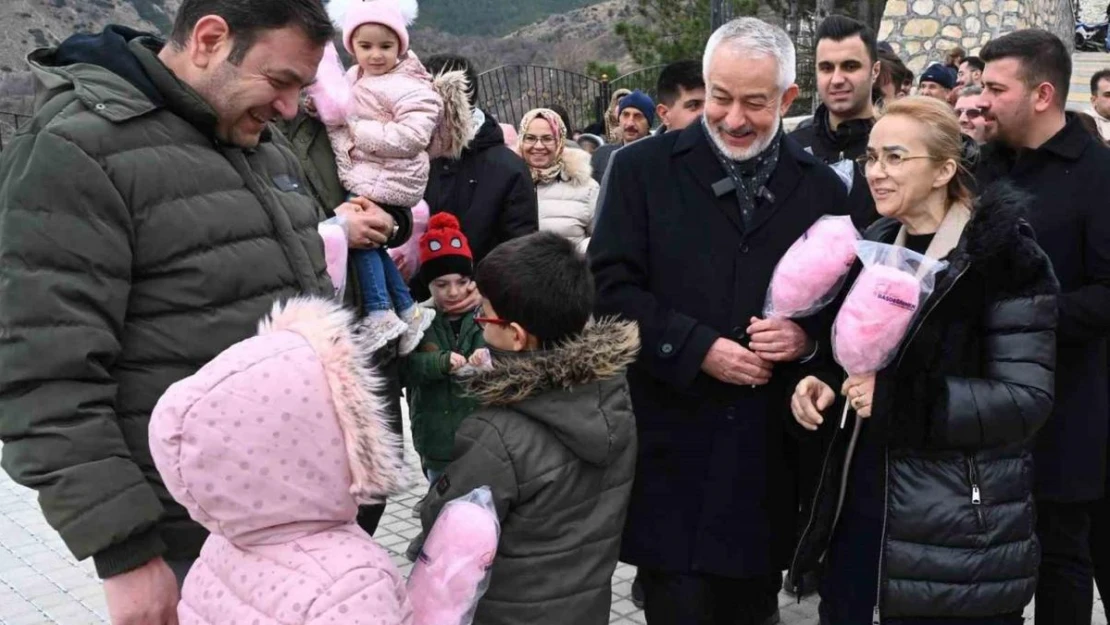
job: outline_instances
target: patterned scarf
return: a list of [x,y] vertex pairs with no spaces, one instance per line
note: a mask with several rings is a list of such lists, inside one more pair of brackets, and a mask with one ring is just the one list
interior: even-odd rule
[[533,168],[529,165],[534,185],[539,186],[549,184],[559,179],[564,169],[563,156],[566,144],[567,131],[559,115],[550,109],[539,108],[526,113],[521,122],[518,139],[517,148],[518,153],[524,158],[525,153],[524,138],[528,132],[529,125],[538,118],[547,122],[556,138],[556,145],[552,149],[554,153],[554,160],[550,166],[540,169]]
[[783,133],[781,124],[774,138],[764,151],[745,161],[738,161],[721,151],[714,141],[705,116],[701,116],[702,128],[716,155],[735,185],[740,209],[740,215],[745,228],[749,227],[754,217],[756,209],[756,197],[768,182],[778,164]]

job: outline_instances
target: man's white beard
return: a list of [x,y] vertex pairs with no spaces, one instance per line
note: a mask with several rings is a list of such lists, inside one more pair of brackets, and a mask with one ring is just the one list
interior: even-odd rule
[[776,110],[774,123],[768,133],[764,136],[758,136],[753,144],[747,148],[740,149],[729,146],[725,141],[717,127],[706,122],[710,138],[721,152],[736,161],[746,161],[758,155],[768,148],[776,137],[781,124],[781,114]]

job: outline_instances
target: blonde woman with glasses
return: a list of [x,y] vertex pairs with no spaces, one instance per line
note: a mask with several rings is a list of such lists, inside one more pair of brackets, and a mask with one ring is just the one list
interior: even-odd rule
[[[960,172],[962,140],[958,121],[946,103],[926,97],[910,97],[889,103],[871,133],[866,153],[860,158],[881,219],[866,231],[865,239],[904,247],[947,264],[932,295],[918,307],[917,316],[893,362],[877,374],[844,378],[831,366],[815,365],[790,398],[794,418],[812,436],[823,436],[828,445],[817,493],[792,565],[793,580],[819,565],[823,568],[820,612],[822,625],[919,625],[939,623],[966,625],[1022,625],[1022,610],[1033,597],[1040,557],[1034,522],[1031,441],[1051,413],[1054,395],[1057,283],[1050,263],[1022,217],[1029,200],[1013,188],[996,186],[973,200]],[[833,414],[838,395],[851,406],[854,422],[843,430]]]

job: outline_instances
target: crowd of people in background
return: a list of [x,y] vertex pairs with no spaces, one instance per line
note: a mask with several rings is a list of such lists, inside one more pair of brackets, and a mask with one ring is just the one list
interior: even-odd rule
[[[448,503],[485,485],[502,530],[475,624],[606,624],[617,561],[638,567],[632,595],[650,625],[771,625],[779,621],[778,593],[819,594],[821,625],[1016,625],[1035,596],[1037,625],[1090,625],[1095,584],[1110,594],[1110,354],[1110,68],[1090,78],[1092,113],[1067,110],[1072,58],[1057,36],[1032,28],[998,36],[973,55],[957,47],[916,75],[866,24],[841,14],[825,18],[815,32],[815,112],[788,128],[786,117],[798,95],[795,46],[783,29],[753,17],[736,18],[709,36],[702,56],[663,67],[654,92],[617,90],[599,123],[580,129],[556,101],[505,121],[480,106],[476,66],[460,55],[418,58],[409,45],[413,13],[397,0],[360,1],[330,16],[319,0],[183,0],[168,40],[115,25],[29,55],[40,88],[39,109],[0,156],[0,425],[5,471],[38,494],[44,515],[78,559],[93,558],[115,625],[190,623],[415,623],[404,579],[372,538],[390,497],[402,491],[402,401],[408,402],[413,443],[429,490],[415,511],[424,530],[405,549],[410,561],[429,560],[428,536]],[[799,320],[763,313],[778,260],[823,216],[849,217],[861,237],[947,263],[893,362],[872,374],[847,376],[833,357],[831,324],[845,297]],[[324,76],[337,33],[354,63],[337,74],[352,98],[332,100]],[[328,225],[343,229],[338,251],[320,240]]]

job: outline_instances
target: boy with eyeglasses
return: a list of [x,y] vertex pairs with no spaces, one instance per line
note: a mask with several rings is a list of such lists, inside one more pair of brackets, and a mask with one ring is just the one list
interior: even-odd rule
[[591,319],[595,287],[586,261],[566,239],[546,231],[502,244],[478,265],[476,279],[484,301],[477,319],[492,356],[492,366],[469,380],[466,387],[482,406],[462,422],[455,436],[454,458],[424,501],[422,520],[425,531],[430,530],[444,504],[484,485],[490,488],[502,530],[488,590],[477,606],[474,622],[548,624],[608,623],[612,580],[633,479],[637,445],[634,420],[625,374],[640,348],[638,326],[630,322]]

